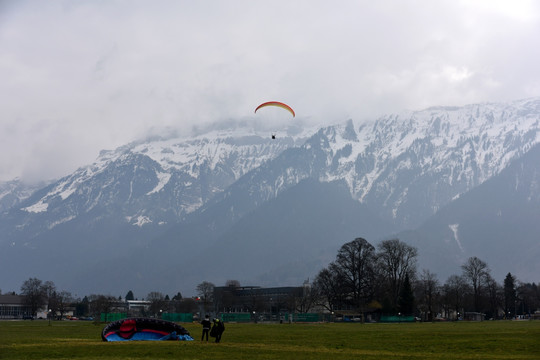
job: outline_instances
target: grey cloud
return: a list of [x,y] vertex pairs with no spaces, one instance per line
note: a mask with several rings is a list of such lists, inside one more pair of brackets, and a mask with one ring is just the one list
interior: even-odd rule
[[251,116],[255,104],[267,99],[283,100],[293,104],[299,116],[319,123],[341,121],[351,117],[357,121],[404,109],[419,109],[436,105],[461,105],[476,102],[506,100],[540,95],[540,50],[535,46],[540,29],[539,6],[536,2],[477,1],[473,3],[450,1],[345,1],[333,3],[327,1],[261,2],[235,0],[225,2],[159,1],[106,1],[45,1],[2,2],[0,28],[0,105],[1,113],[0,154],[1,181],[28,173],[37,178],[63,175],[94,159],[101,149],[116,147],[147,134],[151,128],[177,128],[182,133],[196,124],[208,124],[225,119],[241,119]]

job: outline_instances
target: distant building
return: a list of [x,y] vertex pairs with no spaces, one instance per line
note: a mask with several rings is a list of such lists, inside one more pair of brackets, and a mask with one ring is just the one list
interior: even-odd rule
[[[151,302],[150,301],[140,300],[128,300],[124,303],[127,304],[126,309],[123,309],[124,311],[127,310],[130,316],[139,316],[144,315],[148,311],[151,304]],[[121,312],[120,306],[117,306],[119,312],[120,310]]]
[[32,311],[30,306],[25,304],[24,300],[24,296],[18,295],[12,295],[8,294],[6,295],[0,295],[0,319],[24,319],[22,318],[32,317]]
[[465,312],[464,315],[464,320],[471,321],[482,321],[485,319],[485,315],[484,313],[474,312]]
[[296,303],[298,299],[304,296],[305,287],[284,287],[264,288],[257,286],[244,286],[240,287],[230,286],[214,287],[214,303],[215,311],[219,313],[263,312],[276,314],[282,312],[294,312]]

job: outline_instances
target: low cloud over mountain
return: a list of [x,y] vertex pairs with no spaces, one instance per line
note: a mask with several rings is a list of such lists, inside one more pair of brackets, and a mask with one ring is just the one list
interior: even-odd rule
[[275,285],[297,284],[303,279],[313,276],[332,259],[340,245],[360,235],[372,243],[394,235],[420,248],[420,263],[443,278],[459,270],[460,262],[471,255],[486,259],[497,279],[510,271],[525,281],[535,281],[534,259],[540,256],[537,220],[540,214],[540,194],[538,186],[540,98],[504,103],[470,105],[460,108],[436,108],[383,116],[372,122],[357,124],[350,120],[338,125],[271,139],[267,135],[241,131],[207,133],[191,139],[155,139],[134,143],[100,155],[96,162],[27,196],[18,196],[4,184],[3,197],[2,210],[0,221],[0,285],[3,290],[15,290],[30,276],[54,281],[59,286],[85,293],[101,291],[122,294],[131,289],[143,292],[154,291],[194,293],[195,285],[205,280],[220,283],[234,277],[243,283]]

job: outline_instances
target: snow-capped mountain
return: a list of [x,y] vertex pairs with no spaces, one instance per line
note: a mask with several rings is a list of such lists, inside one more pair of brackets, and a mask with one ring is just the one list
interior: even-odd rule
[[[265,201],[274,198],[277,194],[307,178],[314,178],[322,182],[341,180],[345,181],[353,198],[368,206],[385,219],[390,219],[398,229],[414,228],[443,206],[497,174],[511,162],[526,153],[540,141],[540,98],[506,103],[472,105],[461,108],[433,108],[422,111],[384,116],[370,123],[364,123],[356,129],[351,119],[343,124],[321,129],[300,147],[289,149],[273,161],[262,165],[242,178],[213,201],[219,201],[228,196],[237,197],[241,193],[248,193],[253,200],[246,213]],[[237,218],[242,212],[237,205],[235,211]]]
[[[252,276],[254,265],[262,279],[266,273],[281,270],[282,278],[273,280],[278,284],[296,269],[300,256],[305,264],[316,255],[313,250],[328,250],[333,256],[340,245],[356,236],[363,236],[374,242],[399,230],[411,229],[420,225],[443,208],[486,182],[535,149],[539,141],[540,99],[533,99],[503,104],[474,105],[461,108],[440,108],[383,117],[370,124],[365,124],[356,129],[351,120],[343,124],[322,129],[299,147],[287,149],[273,161],[264,164],[247,174],[202,207],[194,216],[197,231],[212,229],[205,234],[215,234],[214,242],[204,249],[197,258],[211,258],[213,266],[205,273],[218,279],[216,269],[229,269],[227,275],[243,279],[247,268]],[[290,208],[274,212],[274,216],[262,216],[254,220],[265,205],[298,187],[306,188],[305,179],[314,179],[321,182],[343,182],[349,195],[363,206],[363,210],[355,210],[340,200],[341,207],[327,200],[325,204],[302,207],[301,204],[312,204],[312,197],[323,198],[326,192],[338,190],[314,190],[303,198],[297,198],[298,208],[289,217],[283,218],[279,214],[291,214]],[[316,206],[326,206],[337,214],[344,208],[355,215],[350,218],[342,214],[343,223],[330,222],[331,211],[322,216]],[[470,246],[468,251],[460,253],[451,263],[459,273],[459,261],[471,256],[480,256],[479,247]],[[515,263],[496,261],[497,274],[516,271]],[[182,234],[188,243],[197,242],[197,234],[178,227],[176,233]],[[313,262],[314,266],[300,275],[296,274],[295,280],[314,276],[321,262]],[[274,257],[266,246],[252,247],[253,243],[262,244],[273,243],[283,251]],[[507,248],[508,239],[493,238],[489,240],[494,248]],[[429,269],[444,277],[449,275],[450,267]],[[254,222],[259,224],[259,233],[249,230]],[[439,249],[438,256],[445,256],[444,246],[434,245]],[[302,225],[306,219],[316,219],[311,226]],[[237,249],[250,249],[249,254],[239,255]],[[179,238],[169,238],[169,244],[180,244]],[[419,262],[438,265],[437,259]],[[422,243],[408,237],[409,241],[423,247]],[[524,276],[531,276],[530,272],[520,272]],[[487,203],[496,193],[483,200]],[[199,276],[206,272],[197,269]],[[177,247],[172,253],[181,253]],[[241,225],[249,217],[249,223]],[[437,239],[425,239],[436,243]],[[334,198],[341,197],[336,191]],[[484,239],[476,241],[486,243]]]
[[[540,141],[540,99],[528,99],[505,103],[479,104],[456,108],[436,108],[383,116],[373,121],[355,125],[352,120],[312,132],[310,136],[280,136],[275,140],[249,132],[210,133],[187,139],[154,139],[132,143],[114,151],[102,152],[96,162],[40,190],[0,217],[0,257],[1,275],[8,266],[31,264],[16,278],[0,275],[0,284],[22,280],[36,274],[59,283],[67,283],[66,272],[71,276],[71,285],[83,279],[87,287],[96,278],[93,288],[111,289],[126,285],[128,275],[111,277],[114,266],[132,270],[131,264],[156,264],[137,277],[148,290],[164,270],[181,274],[161,286],[189,286],[212,278],[197,279],[197,271],[187,275],[184,264],[192,261],[195,268],[198,254],[214,259],[214,265],[204,269],[207,276],[240,276],[249,262],[249,280],[261,278],[288,263],[299,262],[298,250],[326,246],[330,252],[351,239],[341,237],[369,235],[372,242],[399,231],[418,227],[437,212],[500,173],[535,147]],[[264,246],[252,247],[254,241],[275,243],[283,248],[275,258],[267,256],[270,250]],[[331,255],[302,250],[304,263],[310,262],[309,256],[330,259]],[[56,270],[48,266],[51,259],[66,262]],[[96,276],[96,258],[108,275]],[[310,268],[296,278],[314,276],[317,269]],[[67,261],[58,248],[76,257],[76,261]],[[236,267],[225,267],[218,250]],[[295,193],[295,206],[282,198]],[[267,230],[279,227],[279,241]],[[324,203],[308,201],[310,196],[325,199]],[[352,215],[331,216],[340,213],[340,206]],[[338,185],[330,187],[318,186],[312,182]],[[323,192],[336,194],[330,198],[322,196]],[[326,203],[330,212],[319,211]],[[230,268],[230,275],[223,272],[222,268]],[[251,249],[248,255],[242,249]]]
[[[260,134],[250,129],[237,129],[233,131],[219,131],[189,138],[153,139],[131,143],[113,151],[103,151],[95,162],[35,192],[3,213],[0,219],[0,266],[4,269],[17,268],[21,263],[17,257],[22,255],[29,267],[20,273],[19,283],[27,273],[34,274],[34,268],[43,276],[56,277],[58,273],[70,273],[69,267],[92,267],[96,259],[105,259],[113,257],[126,249],[144,245],[172,225],[181,222],[182,218],[228,187],[247,172],[270,160],[287,148],[302,142],[307,135],[300,132],[271,139],[269,133]],[[57,267],[50,267],[50,258],[55,259]]]
[[45,183],[31,184],[27,184],[23,182],[18,178],[13,180],[4,182],[0,182],[0,214],[9,209],[16,206],[23,201],[32,195],[36,191],[40,189],[46,185]]
[[392,217],[400,227],[412,228],[450,201],[482,183],[505,168],[513,160],[519,158],[540,141],[540,102],[536,99],[503,104],[470,105],[463,108],[433,108],[422,111],[382,117],[372,124],[363,124],[355,135],[350,125],[342,129],[332,128],[323,131],[325,141],[320,143],[321,148],[328,154],[326,172],[319,176],[322,181],[342,178],[347,181],[353,197],[375,208],[379,207],[381,215]]
[[444,207],[415,230],[399,233],[397,237],[419,248],[421,267],[429,269],[437,269],[440,274],[457,273],[456,268],[469,257],[475,255],[486,261],[492,270],[492,275],[500,282],[509,271],[520,280],[537,282],[540,271],[540,216],[540,145],[537,145],[523,156],[515,160],[499,173]]
[[17,228],[33,229],[33,236],[38,236],[40,232],[51,230],[57,226],[87,216],[89,221],[95,221],[102,217],[114,217],[118,221],[141,227],[148,224],[159,225],[178,222],[187,214],[197,209],[216,194],[221,192],[249,171],[274,158],[285,149],[295,145],[296,138],[286,137],[273,140],[249,133],[244,134],[222,132],[208,134],[190,139],[157,139],[136,142],[112,151],[102,151],[95,163],[79,169],[25,200],[15,212]]

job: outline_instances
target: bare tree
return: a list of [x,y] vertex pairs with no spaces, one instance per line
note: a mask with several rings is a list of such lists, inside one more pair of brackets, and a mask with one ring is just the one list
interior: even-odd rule
[[426,269],[424,269],[421,274],[416,286],[417,290],[417,297],[420,308],[424,314],[424,319],[428,321],[433,321],[434,315],[434,308],[437,301],[437,297],[439,292],[440,285],[438,280],[435,274]]
[[239,280],[227,280],[224,287],[221,287],[218,292],[214,292],[213,297],[214,309],[217,311],[229,312],[234,306],[237,301],[236,290],[241,287]]
[[24,301],[26,305],[30,306],[31,310],[31,316],[36,316],[37,312],[40,307],[45,305],[47,297],[47,293],[42,281],[36,278],[30,278],[24,282],[21,287],[21,293],[24,297]]
[[316,277],[313,284],[313,292],[315,293],[317,305],[323,306],[330,311],[334,311],[337,305],[342,302],[344,293],[342,284],[339,278],[338,272],[334,263],[331,263],[328,268],[325,268],[320,271]]
[[180,300],[175,302],[175,311],[179,313],[193,313],[197,311],[197,304],[195,300],[191,298],[187,297],[189,298],[184,298]]
[[60,314],[60,318],[63,318],[64,314],[68,311],[68,306],[74,301],[73,297],[71,293],[66,291],[62,291],[58,293],[56,293],[56,298],[57,310]]
[[204,309],[206,313],[209,309],[213,301],[213,297],[214,289],[215,285],[214,284],[210,282],[205,281],[196,286],[198,287],[196,289],[201,302],[202,302]]
[[481,289],[485,284],[490,271],[487,264],[483,261],[476,257],[471,257],[461,266],[464,278],[467,280],[472,287],[474,307],[474,311],[480,311],[480,301]]
[[534,283],[523,283],[519,282],[516,291],[516,314],[530,314],[540,307],[540,286]]
[[343,245],[338,252],[334,263],[340,279],[343,283],[344,290],[347,291],[353,306],[360,310],[367,303],[372,300],[375,276],[375,248],[363,238],[356,238],[356,239]]
[[386,283],[390,303],[394,311],[397,309],[399,294],[407,273],[410,279],[414,279],[416,271],[416,260],[418,252],[416,248],[408,245],[396,239],[382,241],[378,246],[378,269],[381,273],[382,277]]
[[168,308],[168,301],[166,300],[164,295],[160,292],[150,292],[147,296],[146,300],[150,302],[149,309],[150,313],[154,315],[155,316],[159,314],[160,315],[163,310],[167,310]]
[[56,299],[56,285],[51,281],[47,281],[43,284],[43,288],[45,292],[47,299],[48,304],[48,308],[51,312],[56,313],[57,308]]
[[444,300],[447,306],[455,312],[458,317],[460,312],[464,308],[465,304],[465,299],[467,295],[470,291],[470,288],[467,282],[463,276],[451,275],[447,280],[443,288]]
[[[294,292],[290,295],[294,298],[294,305],[293,309],[297,312],[302,313],[308,313],[312,308],[315,305],[317,297],[315,292],[312,286],[311,286],[308,281],[305,281],[302,288]],[[277,309],[279,312],[280,305],[279,300],[277,303]]]
[[105,321],[106,319],[106,314],[110,313],[114,306],[116,302],[116,298],[112,296],[108,295],[97,295],[93,294],[93,295],[88,296],[89,304],[89,310],[96,320],[97,322],[102,313],[105,314]]
[[504,308],[503,304],[504,302],[504,292],[503,287],[499,284],[497,282],[492,276],[488,274],[485,280],[485,287],[487,291],[489,308],[488,309],[488,316],[495,319],[499,317],[499,310]]

